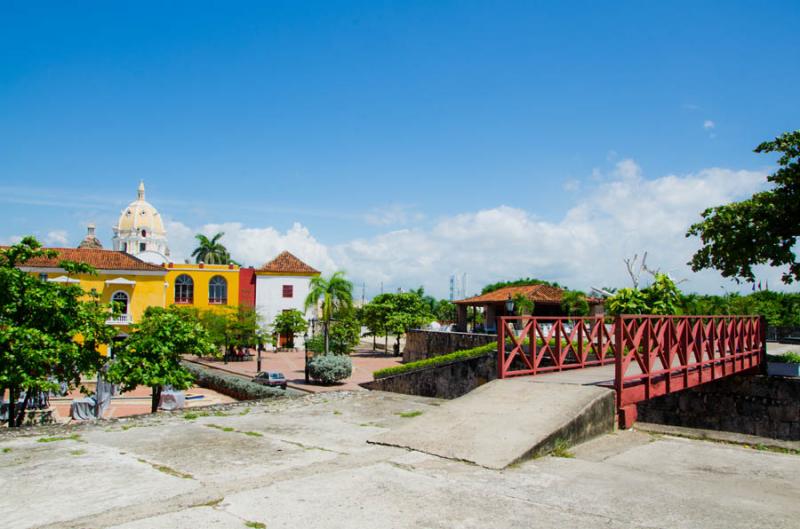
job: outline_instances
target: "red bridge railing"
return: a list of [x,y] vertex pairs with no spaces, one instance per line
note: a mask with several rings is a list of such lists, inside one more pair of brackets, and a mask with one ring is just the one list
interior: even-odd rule
[[760,316],[666,316],[628,315],[606,320],[602,317],[584,317],[580,318],[519,316],[498,318],[498,376],[502,378],[615,364],[613,380],[621,427],[630,427],[636,419],[636,403],[715,380],[736,373],[756,371],[765,360],[766,348],[766,321]]

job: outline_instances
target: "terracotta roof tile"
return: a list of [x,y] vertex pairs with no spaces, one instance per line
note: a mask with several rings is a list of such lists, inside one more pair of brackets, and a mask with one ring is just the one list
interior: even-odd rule
[[[504,287],[494,291],[481,295],[455,301],[458,304],[478,304],[503,302],[507,300],[510,294],[512,298],[520,294],[530,299],[536,303],[543,303],[547,304],[560,303],[564,291],[559,288],[541,284],[539,285],[515,286]],[[602,301],[595,298],[587,297],[588,303],[598,303]]]
[[147,263],[131,255],[124,252],[99,249],[77,248],[45,248],[58,252],[57,256],[53,258],[47,258],[41,257],[32,259],[26,262],[21,266],[39,268],[49,268],[58,267],[61,261],[73,261],[88,264],[99,270],[126,270],[149,271],[165,271],[163,267]]
[[277,273],[319,274],[320,272],[302,261],[288,251],[284,251],[275,258],[258,269],[257,271]]

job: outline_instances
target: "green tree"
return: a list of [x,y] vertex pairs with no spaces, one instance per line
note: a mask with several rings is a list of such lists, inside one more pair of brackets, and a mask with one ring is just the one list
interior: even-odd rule
[[303,313],[298,310],[293,309],[279,313],[274,320],[272,326],[274,334],[282,335],[287,335],[291,337],[292,344],[294,336],[305,332],[308,328],[308,324],[305,319]]
[[526,296],[520,293],[513,296],[514,306],[514,310],[517,315],[529,315],[533,314],[535,307],[535,302]]
[[338,311],[352,308],[352,283],[345,278],[343,271],[337,271],[327,279],[321,276],[313,277],[310,283],[310,290],[305,302],[306,310],[312,307],[316,308],[320,305],[324,327],[325,347],[325,353],[329,354],[329,324],[334,315]]
[[210,239],[204,235],[200,234],[194,235],[198,242],[198,246],[191,254],[195,259],[195,263],[218,264],[227,264],[231,262],[230,254],[227,249],[219,240],[224,236],[224,232],[219,232]]
[[388,348],[388,328],[389,316],[393,308],[391,301],[392,294],[384,293],[375,297],[362,308],[362,320],[364,324],[370,331],[373,337],[380,336],[385,336],[385,347]]
[[512,286],[548,285],[558,288],[565,288],[557,283],[533,278],[522,278],[515,280],[498,282],[486,285],[482,290],[481,294],[484,294],[498,290],[505,287]]
[[[0,250],[0,396],[7,388],[10,394],[9,427],[20,426],[31,398],[37,393],[57,390],[60,382],[65,382],[71,387],[79,386],[82,375],[92,376],[103,362],[97,347],[111,342],[115,330],[105,323],[112,312],[108,305],[100,304],[96,292],[86,293],[79,285],[48,282],[20,269],[30,259],[41,257],[54,258],[57,252],[43,249],[34,237],[25,237],[20,243]],[[93,269],[85,264],[63,261],[58,265],[70,275],[95,273]],[[21,409],[15,406],[21,391],[26,393]]]
[[449,300],[443,299],[437,302],[433,312],[437,321],[444,323],[451,323],[456,321],[456,305]]
[[421,327],[431,322],[434,318],[430,311],[427,303],[415,292],[391,294],[389,300],[391,308],[386,326],[387,331],[396,336],[395,354],[399,354],[399,343],[401,335],[405,334],[409,329]]
[[786,284],[800,279],[800,265],[794,252],[797,240],[800,235],[800,144],[800,130],[783,134],[774,140],[762,143],[754,151],[758,153],[782,153],[778,160],[779,169],[767,179],[774,186],[769,190],[757,193],[747,200],[706,209],[702,214],[703,220],[690,227],[686,236],[699,236],[703,245],[693,256],[689,263],[694,271],[710,268],[717,269],[725,277],[755,282],[753,266],[766,263],[776,267],[789,266],[782,278]]
[[679,313],[681,308],[682,294],[673,281],[665,274],[656,273],[654,282],[644,289],[626,288],[619,289],[614,295],[606,299],[606,306],[610,315],[633,314],[658,314],[669,315]]
[[563,292],[561,305],[562,309],[571,317],[576,316],[588,316],[590,309],[585,293],[580,291],[567,290]]
[[107,372],[107,379],[122,386],[123,391],[129,391],[140,385],[148,386],[152,389],[151,412],[157,412],[162,390],[166,385],[178,390],[188,389],[193,381],[192,374],[181,365],[181,358],[183,354],[202,356],[213,353],[215,347],[207,331],[195,314],[177,307],[165,308],[148,306],[139,324],[134,325],[131,334],[117,351],[115,359],[110,365]]

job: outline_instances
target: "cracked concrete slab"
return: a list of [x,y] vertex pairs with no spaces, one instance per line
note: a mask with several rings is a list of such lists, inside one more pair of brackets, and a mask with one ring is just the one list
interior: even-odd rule
[[[629,431],[616,432],[572,448],[573,458],[544,457],[523,462],[500,471],[400,448],[366,443],[370,436],[402,427],[431,415],[443,405],[439,400],[380,393],[361,392],[318,395],[285,401],[243,404],[218,416],[210,415],[186,421],[180,414],[78,427],[65,432],[81,436],[77,439],[38,443],[39,437],[55,435],[53,428],[0,433],[0,526],[15,528],[83,528],[146,529],[162,527],[234,529],[261,522],[269,528],[412,528],[513,528],[527,526],[585,528],[795,528],[800,517],[800,456],[759,451],[738,446]],[[420,416],[402,417],[403,412],[422,411]]]

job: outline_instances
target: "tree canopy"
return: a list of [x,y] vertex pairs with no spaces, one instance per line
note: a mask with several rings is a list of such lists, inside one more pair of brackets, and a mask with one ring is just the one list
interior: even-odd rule
[[555,282],[553,282],[532,278],[520,278],[520,279],[508,281],[504,281],[488,284],[482,289],[481,294],[484,294],[498,290],[505,287],[514,286],[547,285],[558,288],[567,288]]
[[337,271],[328,278],[318,276],[311,279],[310,284],[310,289],[305,301],[305,309],[320,306],[324,325],[325,349],[326,354],[330,351],[329,344],[329,325],[331,320],[337,312],[352,309],[352,283],[346,279],[343,271]]
[[[0,395],[5,388],[10,391],[9,426],[19,426],[24,419],[25,409],[34,393],[58,390],[60,381],[76,388],[80,383],[82,374],[90,376],[100,367],[101,359],[98,347],[111,341],[116,330],[105,324],[112,312],[110,306],[100,303],[95,292],[86,292],[77,284],[43,281],[34,275],[18,268],[34,257],[56,257],[55,251],[43,249],[34,237],[26,237],[19,243],[0,251]],[[96,273],[91,267],[85,264],[63,261],[59,265],[68,275]],[[21,391],[27,393],[20,410],[15,405]]]
[[304,333],[308,329],[308,325],[301,311],[295,309],[283,311],[277,314],[272,325],[274,333],[293,336]]
[[800,143],[800,130],[785,133],[773,140],[762,143],[754,150],[758,153],[781,152],[778,162],[780,168],[766,179],[774,186],[768,190],[754,194],[750,199],[706,209],[702,214],[703,220],[690,227],[686,236],[699,236],[703,245],[693,256],[689,263],[694,271],[710,268],[717,269],[725,277],[753,282],[757,279],[752,266],[763,264],[779,267],[788,267],[782,278],[786,284],[800,279],[800,264],[794,251],[797,240],[800,235]]
[[156,413],[162,390],[166,385],[178,390],[185,390],[191,386],[193,379],[192,374],[181,365],[181,357],[185,354],[200,356],[212,354],[215,347],[207,331],[193,311],[173,306],[166,309],[159,307],[148,307],[139,323],[133,326],[131,334],[119,348],[107,371],[107,380],[121,385],[124,391],[129,391],[140,385],[152,387],[151,412]]
[[227,248],[219,240],[224,236],[224,232],[219,232],[210,239],[202,234],[196,234],[195,237],[198,241],[198,245],[192,253],[196,263],[217,264],[227,264],[231,262],[231,258]]

